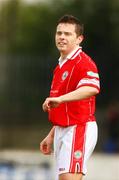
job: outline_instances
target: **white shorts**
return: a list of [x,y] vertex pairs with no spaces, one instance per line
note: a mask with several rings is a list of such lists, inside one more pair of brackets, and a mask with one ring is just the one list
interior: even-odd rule
[[62,127],[56,126],[55,130],[54,141],[54,152],[56,163],[56,176],[58,177],[59,174],[66,173],[81,173],[86,174],[87,170],[86,165],[87,167],[87,161],[91,155],[95,147],[97,140],[97,133],[98,135],[97,125],[95,121],[93,122],[89,122],[85,125],[84,126],[78,125],[71,126],[66,128]]

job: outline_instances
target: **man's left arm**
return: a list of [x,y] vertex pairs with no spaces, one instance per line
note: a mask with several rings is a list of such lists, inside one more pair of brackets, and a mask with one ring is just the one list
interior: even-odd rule
[[99,93],[99,90],[97,88],[89,86],[83,86],[71,92],[58,97],[50,97],[46,98],[45,108],[46,106],[49,111],[52,108],[58,107],[59,105],[59,104],[67,102],[76,101],[77,101],[81,100],[86,99]]

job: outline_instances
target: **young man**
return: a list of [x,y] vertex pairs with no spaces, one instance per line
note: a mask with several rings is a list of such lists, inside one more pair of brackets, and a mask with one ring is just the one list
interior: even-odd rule
[[46,98],[43,104],[43,110],[49,114],[49,119],[52,123],[53,127],[47,136],[40,144],[40,149],[42,153],[47,154],[51,154],[52,150],[52,145],[54,142],[54,151],[56,162],[56,180],[82,180],[83,175],[86,174],[86,167],[87,161],[91,155],[95,147],[97,140],[97,126],[94,114],[95,112],[95,95],[99,93],[100,88],[99,81],[99,76],[97,71],[97,67],[91,58],[83,52],[81,47],[79,46],[83,40],[83,26],[75,16],[69,15],[64,15],[58,22],[55,37],[56,45],[60,53],[59,63],[55,69],[50,92],[50,97]]

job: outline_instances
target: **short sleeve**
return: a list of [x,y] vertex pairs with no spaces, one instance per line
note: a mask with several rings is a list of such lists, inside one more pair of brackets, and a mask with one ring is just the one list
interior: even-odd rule
[[90,60],[84,62],[79,65],[80,66],[79,69],[80,67],[79,74],[79,81],[76,88],[78,88],[84,86],[89,86],[94,87],[98,89],[99,92],[100,90],[100,83],[99,74],[96,66],[94,62],[90,59]]

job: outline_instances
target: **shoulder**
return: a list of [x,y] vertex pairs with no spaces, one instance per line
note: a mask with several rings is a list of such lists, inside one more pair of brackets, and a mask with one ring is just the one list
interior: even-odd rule
[[91,57],[84,52],[82,51],[79,55],[79,57],[77,59],[77,66],[79,63],[81,67],[82,66],[86,68],[88,67],[89,69],[89,67],[93,67],[97,69],[96,63],[94,61]]

